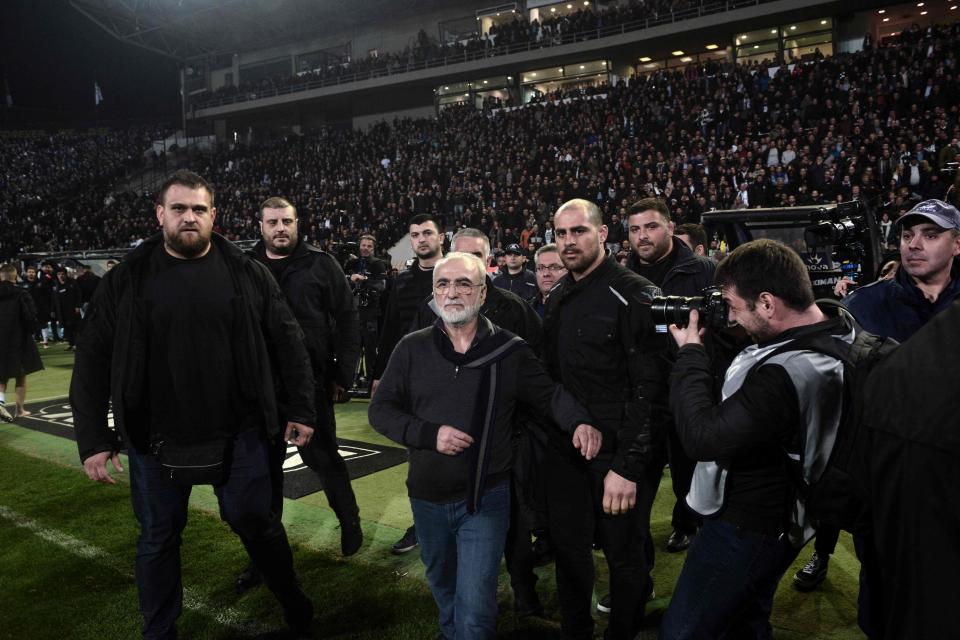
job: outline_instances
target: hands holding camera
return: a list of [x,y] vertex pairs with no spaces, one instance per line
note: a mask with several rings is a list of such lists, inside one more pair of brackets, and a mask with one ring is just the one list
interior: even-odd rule
[[681,348],[687,344],[702,344],[702,339],[706,330],[699,327],[699,312],[695,309],[691,309],[689,315],[689,323],[684,327],[674,324],[668,326],[669,330],[677,344]]

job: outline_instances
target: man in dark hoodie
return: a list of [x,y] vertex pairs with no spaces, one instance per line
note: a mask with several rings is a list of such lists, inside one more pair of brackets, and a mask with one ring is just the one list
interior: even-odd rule
[[[277,437],[299,446],[310,442],[314,421],[312,371],[300,328],[267,268],[212,231],[216,214],[213,189],[201,176],[181,169],[166,180],[158,194],[156,214],[163,232],[142,243],[105,277],[95,292],[78,345],[70,392],[77,444],[84,469],[90,480],[115,485],[106,463],[121,471],[119,451],[125,445],[129,459],[131,500],[141,529],[137,544],[136,575],[145,639],[176,638],[176,622],[182,610],[181,533],[186,525],[190,493],[194,484],[213,484],[222,519],[236,532],[284,611],[285,619],[296,638],[312,637],[313,606],[297,584],[291,549],[278,513],[272,507],[269,453]],[[281,381],[285,393],[284,426],[279,418],[275,389]],[[115,430],[107,425],[112,401]]]
[[591,416],[548,376],[530,348],[518,337],[497,327],[479,313],[488,285],[484,263],[473,254],[451,253],[435,265],[433,277],[435,302],[439,316],[432,327],[413,332],[402,339],[394,351],[369,410],[369,422],[378,431],[411,450],[407,484],[428,581],[440,612],[439,622],[442,638],[492,639],[496,636],[497,578],[510,519],[510,469],[512,461],[511,435],[516,407],[520,402],[552,416],[587,460],[594,457],[602,444],[600,433],[589,424]]

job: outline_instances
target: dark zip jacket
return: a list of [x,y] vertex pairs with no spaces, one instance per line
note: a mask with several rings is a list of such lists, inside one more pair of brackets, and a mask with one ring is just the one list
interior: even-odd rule
[[960,273],[955,265],[951,281],[935,302],[929,302],[903,267],[899,269],[892,280],[879,280],[857,289],[844,299],[843,303],[850,311],[859,324],[866,330],[877,335],[891,338],[903,343],[937,314],[946,309],[960,296]]
[[[687,297],[699,295],[704,288],[712,285],[716,268],[716,263],[708,258],[696,255],[680,238],[673,237],[673,242],[677,252],[673,267],[667,272],[662,283],[658,285],[664,295],[683,296]],[[638,273],[640,263],[638,255],[634,252],[628,257],[627,266],[633,272]]]
[[[544,329],[544,361],[553,379],[561,383],[595,418],[595,426],[603,432],[602,452],[589,464],[599,471],[612,470],[628,480],[638,481],[652,454],[651,399],[665,397],[667,384],[663,353],[663,341],[657,339],[650,311],[650,301],[661,292],[656,286],[608,257],[589,275],[576,282],[570,273],[563,277],[552,290],[548,300]],[[571,457],[579,455],[570,443],[554,440],[554,445]]]
[[[305,344],[310,357],[317,385],[332,381],[345,388],[351,387],[360,354],[359,318],[354,298],[339,264],[334,257],[300,239],[290,258],[290,262],[282,274],[279,284],[287,302],[305,335]],[[270,260],[266,255],[264,243],[260,240],[250,253],[263,264],[268,265]]]
[[[158,233],[132,251],[123,261],[105,275],[90,304],[84,329],[79,339],[70,391],[76,437],[81,461],[98,452],[119,450],[122,442],[145,454],[150,448],[149,417],[145,415],[147,400],[147,307],[143,295],[150,255],[163,240]],[[234,360],[241,396],[258,409],[258,421],[267,433],[276,434],[280,429],[276,396],[281,381],[288,401],[283,411],[288,420],[311,426],[315,425],[314,388],[309,357],[303,342],[303,334],[269,270],[218,234],[213,234],[211,241],[223,255],[233,282],[223,284],[234,288]],[[111,400],[116,431],[109,428],[107,421]]]
[[[433,333],[443,323],[438,319],[435,325],[406,335],[396,347],[369,408],[369,422],[378,432],[410,449],[410,460],[407,483],[409,496],[437,503],[447,503],[465,499],[470,489],[470,468],[468,455],[450,456],[436,452],[438,428],[448,425],[469,433],[469,426],[486,408],[475,406],[483,371],[467,366],[456,366],[442,355],[435,343]],[[496,411],[489,429],[471,445],[485,456],[479,467],[486,469],[483,480],[486,489],[508,480],[513,457],[511,439],[517,405],[528,405],[540,414],[551,416],[564,432],[557,435],[569,442],[578,424],[596,424],[589,414],[569,393],[553,382],[529,347],[521,344],[501,361],[497,392]],[[480,315],[475,341],[464,357],[482,349],[484,340],[497,333],[516,338]]]

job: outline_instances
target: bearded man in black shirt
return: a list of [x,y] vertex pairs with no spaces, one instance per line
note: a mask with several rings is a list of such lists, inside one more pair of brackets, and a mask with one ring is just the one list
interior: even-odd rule
[[[199,175],[179,170],[162,185],[155,213],[163,231],[142,244],[104,278],[93,297],[78,347],[70,395],[80,459],[90,480],[115,485],[106,461],[122,472],[118,452],[124,444],[129,458],[132,502],[141,530],[137,545],[136,574],[145,638],[174,638],[182,604],[180,546],[193,484],[213,484],[222,517],[239,536],[265,581],[283,607],[286,621],[297,638],[311,637],[313,606],[297,584],[290,547],[278,513],[272,509],[268,455],[277,437],[299,446],[309,443],[315,422],[311,368],[302,332],[269,271],[212,230],[216,214],[213,189]],[[274,375],[278,371],[284,391],[285,428],[279,422]],[[109,429],[107,419],[111,400],[116,430]]]

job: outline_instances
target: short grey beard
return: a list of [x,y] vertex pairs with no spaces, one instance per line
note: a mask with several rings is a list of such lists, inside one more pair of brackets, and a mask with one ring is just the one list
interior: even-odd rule
[[476,319],[479,313],[478,309],[472,305],[466,305],[462,311],[447,311],[442,307],[439,308],[440,316],[444,323],[453,326],[462,326],[467,324]]

